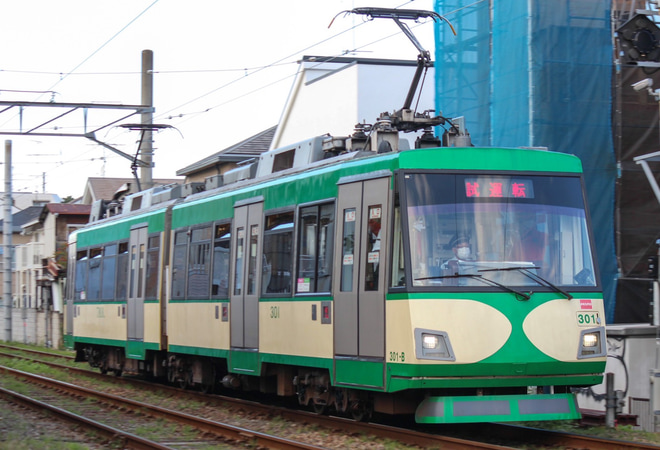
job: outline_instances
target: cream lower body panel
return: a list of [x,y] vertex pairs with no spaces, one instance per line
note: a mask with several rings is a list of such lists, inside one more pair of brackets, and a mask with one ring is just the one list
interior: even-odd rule
[[[333,323],[322,323],[322,308],[321,301],[284,301],[282,302],[261,302],[259,308],[260,315],[259,320],[260,335],[259,340],[260,352],[265,353],[290,355],[319,358],[333,358]],[[316,318],[314,321],[312,308],[316,306]]]
[[[399,300],[386,302],[386,359],[390,362],[398,362],[416,364],[466,364],[478,362],[494,354],[504,345],[511,334],[512,326],[507,317],[496,309],[482,302],[460,299],[443,299],[441,300]],[[456,361],[441,361],[416,358],[415,337],[415,329],[429,330],[448,333]]]
[[73,319],[74,323],[74,333],[76,337],[80,337],[109,340],[126,341],[127,337],[127,325],[125,317],[122,313],[122,309],[125,305],[115,304],[91,304],[80,304],[74,305],[77,313]]
[[[230,327],[228,321],[223,322],[221,312],[222,304],[206,302],[199,303],[188,302],[168,303],[168,310],[167,323],[168,345],[174,345],[210,349],[229,349],[230,343]],[[216,307],[220,309],[216,319]]]

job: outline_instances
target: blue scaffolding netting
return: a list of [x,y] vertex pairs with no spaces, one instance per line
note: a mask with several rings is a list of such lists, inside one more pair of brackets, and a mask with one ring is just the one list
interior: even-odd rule
[[577,155],[582,161],[589,205],[608,321],[613,320],[616,294],[617,267],[614,239],[615,186],[617,170],[612,139],[611,109],[612,97],[612,33],[610,23],[610,0],[534,0],[509,2],[489,0],[436,0],[434,10],[452,22],[459,36],[454,36],[446,25],[438,23],[436,27],[436,109],[446,117],[464,116],[467,128],[476,146],[546,147],[550,150]]

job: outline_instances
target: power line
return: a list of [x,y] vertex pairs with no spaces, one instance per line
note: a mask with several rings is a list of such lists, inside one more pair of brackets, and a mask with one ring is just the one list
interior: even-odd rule
[[[197,69],[157,70],[150,71],[153,74],[167,75],[170,74],[185,74],[208,73],[243,72],[263,69],[273,66],[294,64],[296,62],[287,62],[279,64],[275,64],[267,66],[241,67],[234,68],[212,69]],[[97,71],[95,72],[86,72],[68,73],[67,76],[110,76],[127,75],[134,76],[143,73],[139,71]],[[62,76],[63,72],[59,71],[36,71],[8,69],[0,69],[0,72],[23,74],[58,76]],[[42,93],[51,91],[14,91],[17,92],[31,92]]]
[[333,39],[363,24],[359,24],[350,28],[302,49],[281,58],[271,63],[261,67],[242,77],[233,80],[223,85],[213,89],[203,94],[177,106],[159,115],[158,117],[166,117],[171,116],[171,112],[197,101],[248,77],[265,70],[275,67],[289,58],[296,57],[307,50]]
[[[60,74],[60,79],[51,86],[51,87],[44,91],[37,91],[41,94],[35,98],[38,100],[46,93],[54,93],[53,89],[66,78],[73,73],[112,41],[152,7],[160,0],[155,0],[141,12],[131,20],[110,38],[106,41],[66,74]],[[5,125],[16,117],[16,113],[13,117],[4,122],[1,126]]]
[[[252,91],[219,104],[196,112],[172,114],[173,111],[195,102],[212,94],[226,88],[259,72],[276,66],[283,61],[292,57],[296,57],[300,54],[308,50],[338,37],[347,32],[353,31],[358,27],[363,25],[368,21],[364,21],[360,23],[329,37],[279,59],[267,65],[263,66],[244,76],[233,80],[209,91],[177,106],[159,115],[158,118],[168,118],[166,119],[181,118],[187,116],[198,116],[224,105],[234,102],[286,79],[295,76],[295,73],[284,78],[252,90]],[[387,39],[391,38],[400,34],[398,31],[391,34],[351,50],[344,51],[341,55],[335,55],[335,57],[339,57],[348,53],[354,52]],[[423,25],[428,22],[421,22],[412,27],[414,28]],[[415,1],[411,0],[397,7],[399,8]],[[481,2],[485,0],[478,0],[473,5]],[[183,122],[177,122],[178,125]]]
[[[267,65],[247,68],[211,69],[181,70],[165,70],[152,72],[162,75],[188,73],[240,72],[246,74],[183,103],[159,115],[160,118],[170,116],[168,118],[189,116],[193,118],[227,104],[241,99],[295,76],[295,73],[260,86],[246,93],[227,100],[201,111],[171,115],[172,112],[229,87],[241,80],[266,70],[295,63],[295,61],[286,61],[306,51],[354,30],[358,27],[364,25],[363,21],[329,37],[279,59]],[[53,74],[61,76],[59,81],[52,86],[54,87],[68,76],[75,75],[132,75],[139,72],[92,72],[88,73],[76,72],[84,64],[159,1],[155,0],[144,10],[113,36],[65,75],[53,72],[43,74]],[[398,32],[353,49],[353,50],[341,53],[344,55],[348,52],[357,51],[401,33]],[[61,163],[52,170],[58,169],[68,163],[84,161],[73,159]],[[93,164],[95,160],[91,159],[89,164]],[[119,135],[127,132],[123,129]],[[485,0],[480,0],[474,3],[479,3]]]
[[123,27],[89,55],[77,65],[72,69],[65,74],[60,74],[60,79],[55,83],[47,90],[51,90],[65,79],[72,74],[94,56],[107,45],[111,42],[144,14],[160,0],[155,0],[141,12],[131,20]]
[[[249,74],[244,77],[238,78],[231,81],[189,101],[169,110],[169,111],[158,116],[158,118],[170,119],[181,118],[188,116],[195,116],[180,122],[177,122],[177,126],[186,121],[211,111],[217,108],[242,99],[273,85],[295,76],[295,73],[256,88],[239,96],[229,99],[219,104],[194,112],[171,114],[167,113],[186,105],[187,105],[218,91],[226,88],[244,79],[248,76],[254,74]],[[335,58],[338,58],[348,53],[355,52],[375,44],[394,37],[400,35],[399,30],[390,34],[355,48],[351,50],[347,50],[311,67],[317,67],[325,63],[330,62]],[[331,39],[335,38],[364,24],[365,22],[361,23],[323,40],[315,44],[309,46],[296,53],[298,54],[323,43]],[[416,28],[425,24],[428,22],[421,22],[411,28]],[[272,67],[275,63],[263,67],[264,69]],[[279,62],[293,55],[290,55],[277,61]]]

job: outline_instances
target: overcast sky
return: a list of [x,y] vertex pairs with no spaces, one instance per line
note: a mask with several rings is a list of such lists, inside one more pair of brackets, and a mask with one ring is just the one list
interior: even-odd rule
[[[154,178],[174,177],[177,170],[272,126],[277,123],[292,85],[298,61],[303,55],[340,56],[347,52],[365,58],[416,59],[417,51],[392,20],[382,20],[365,23],[362,15],[338,16],[329,29],[332,18],[342,11],[368,6],[433,10],[433,0],[391,1],[324,0],[246,0],[239,2],[212,0],[23,0],[1,2],[0,51],[0,101],[20,101],[140,104],[141,53],[145,48],[154,51],[154,122],[176,127],[155,134]],[[15,192],[42,192],[45,172],[45,190],[62,196],[82,196],[85,180],[90,176],[132,177],[129,161],[83,138],[3,136],[1,141],[12,140]],[[128,154],[136,152],[138,133],[112,126],[96,136]],[[433,53],[433,26],[430,21],[422,25],[410,24],[422,45]],[[18,130],[18,114],[12,110],[0,114],[0,131]],[[82,115],[70,118],[66,126],[81,127],[83,120]],[[24,125],[29,122],[31,111],[24,111]],[[93,126],[98,118],[90,114],[88,120]],[[385,104],[383,110],[395,108]]]

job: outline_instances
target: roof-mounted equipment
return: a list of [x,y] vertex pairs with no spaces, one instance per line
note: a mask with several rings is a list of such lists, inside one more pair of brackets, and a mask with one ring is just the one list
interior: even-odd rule
[[392,19],[400,28],[418,50],[417,68],[403,106],[401,109],[391,114],[385,114],[387,120],[391,122],[392,127],[398,131],[411,132],[425,129],[430,130],[431,127],[444,124],[446,119],[440,115],[432,117],[429,111],[418,113],[410,109],[423,76],[433,64],[431,59],[430,52],[424,49],[410,29],[402,20],[416,20],[431,18],[436,22],[441,20],[447,23],[455,36],[456,31],[450,22],[444,17],[433,11],[401,9],[363,7],[344,11],[336,16],[342,14],[352,14],[367,15],[370,19],[381,18]]

